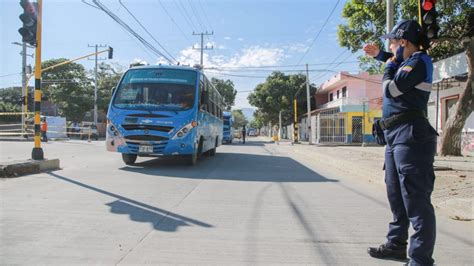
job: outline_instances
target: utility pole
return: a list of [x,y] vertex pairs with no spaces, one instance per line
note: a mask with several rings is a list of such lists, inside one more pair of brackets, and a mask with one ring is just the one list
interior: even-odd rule
[[280,110],[279,113],[279,128],[278,135],[278,139],[281,140],[282,134],[282,110]]
[[306,64],[306,84],[307,102],[307,128],[309,143],[311,146],[312,142],[312,136],[311,117],[311,103],[310,98],[311,100],[309,81],[310,83],[309,76],[308,64]]
[[[386,25],[387,29],[386,30],[388,34],[392,29],[394,26],[394,7],[393,0],[387,0],[386,5],[387,5],[386,16]],[[389,40],[387,39],[385,43],[385,50],[388,51],[389,51]]]
[[201,37],[201,44],[199,48],[197,48],[193,46],[193,49],[197,50],[199,49],[201,54],[200,55],[200,64],[202,68],[203,66],[203,51],[206,50],[210,50],[214,48],[213,46],[209,47],[206,45],[204,48],[204,40],[203,40],[205,35],[213,35],[213,31],[210,33],[206,31],[204,34],[204,32],[198,33],[193,32],[193,35],[200,35]]
[[23,135],[25,132],[25,118],[27,118],[27,105],[26,107],[28,93],[27,88],[28,84],[27,83],[27,76],[31,71],[31,67],[27,66],[27,56],[29,56],[33,58],[33,55],[28,55],[27,50],[27,48],[35,48],[35,47],[27,45],[26,41],[21,43],[17,42],[13,42],[12,44],[18,45],[22,47],[22,51],[20,54],[22,57],[22,96],[21,100],[22,106],[22,113],[21,117],[22,131]]
[[297,96],[296,94],[293,103],[294,101],[293,107],[294,105],[294,116],[293,133],[293,143],[298,143],[298,126],[297,105],[297,101],[296,96]]
[[95,47],[95,57],[94,80],[94,124],[97,125],[98,119],[97,97],[98,83],[97,84],[98,66],[98,60],[107,60],[103,58],[98,59],[98,50],[99,46],[100,48],[109,47],[106,45],[99,45],[95,44],[97,45],[90,45],[87,47]]
[[365,128],[366,112],[366,103],[368,103],[368,99],[363,99],[363,111],[362,128],[362,142],[361,144],[363,147],[366,146],[365,141]]

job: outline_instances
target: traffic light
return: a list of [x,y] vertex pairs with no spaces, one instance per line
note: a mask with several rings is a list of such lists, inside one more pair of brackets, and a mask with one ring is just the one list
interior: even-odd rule
[[109,46],[108,57],[108,59],[112,59],[113,57],[113,48]]
[[430,40],[433,39],[437,39],[438,37],[439,26],[437,24],[437,18],[438,14],[436,10],[436,0],[420,0],[419,4],[421,25],[423,30],[423,31]]
[[31,45],[36,46],[37,15],[37,4],[33,3],[28,0],[20,0],[20,4],[23,9],[23,13],[19,17],[23,23],[23,27],[18,30],[22,37],[22,41],[30,44]]

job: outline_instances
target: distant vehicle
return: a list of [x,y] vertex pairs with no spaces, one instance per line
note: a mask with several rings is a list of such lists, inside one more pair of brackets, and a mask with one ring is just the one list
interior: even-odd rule
[[98,133],[97,126],[91,122],[83,122],[81,126],[80,132],[80,136],[81,140],[88,139],[93,139],[98,140]]
[[248,132],[248,136],[257,136],[257,131],[255,130],[251,130]]
[[232,143],[234,136],[234,130],[233,126],[234,120],[231,112],[229,112],[225,111],[224,113],[223,111],[223,143]]
[[113,94],[109,107],[107,117],[106,144],[107,150],[122,153],[122,158],[126,165],[134,164],[138,157],[179,156],[184,157],[188,164],[195,165],[202,154],[206,153],[212,156],[216,154],[216,148],[221,144],[223,137],[223,98],[210,82],[201,69],[183,66],[140,66],[131,68],[125,72]]

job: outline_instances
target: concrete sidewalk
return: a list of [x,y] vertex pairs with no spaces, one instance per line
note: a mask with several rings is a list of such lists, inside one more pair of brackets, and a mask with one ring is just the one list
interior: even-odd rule
[[[433,205],[453,219],[460,220],[474,220],[473,207],[474,157],[442,157],[436,156],[435,161],[436,175],[435,189],[432,195]],[[324,146],[308,145],[308,142],[294,145],[289,142],[282,141],[278,145],[291,147],[290,150],[298,154],[309,156],[314,160],[326,165],[331,168],[331,171],[337,171],[354,176],[362,180],[375,183],[384,186],[384,171],[382,170],[384,162],[384,153],[385,147],[377,146],[362,147],[358,146]]]

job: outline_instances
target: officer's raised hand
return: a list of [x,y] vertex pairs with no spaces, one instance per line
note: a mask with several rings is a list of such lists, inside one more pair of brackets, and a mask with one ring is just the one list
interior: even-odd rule
[[367,56],[375,57],[380,53],[380,49],[376,43],[368,43],[364,45],[363,50]]

